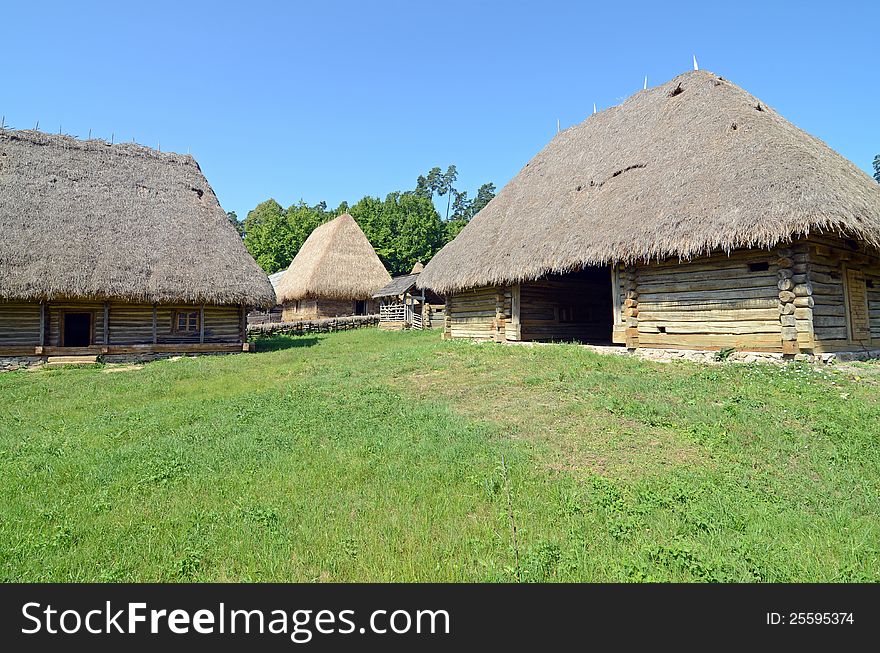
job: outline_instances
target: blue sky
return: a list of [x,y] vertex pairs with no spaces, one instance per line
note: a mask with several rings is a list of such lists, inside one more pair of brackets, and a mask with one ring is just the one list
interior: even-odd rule
[[645,74],[652,86],[691,68],[694,53],[702,66],[740,85],[868,171],[880,146],[880,2],[637,2],[478,1],[243,2],[55,3],[4,2],[0,110],[7,125],[68,133],[129,140],[195,155],[225,208],[243,215],[259,201],[274,196],[284,207],[300,199],[331,204],[413,187],[416,176],[434,166],[458,165],[461,188],[471,192],[490,179],[501,187],[555,134],[557,118],[565,128],[586,118],[595,102],[600,109],[617,103],[641,88]]

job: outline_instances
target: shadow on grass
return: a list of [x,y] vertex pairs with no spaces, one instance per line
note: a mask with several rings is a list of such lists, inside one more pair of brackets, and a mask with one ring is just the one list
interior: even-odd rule
[[319,344],[320,339],[316,337],[290,336],[283,335],[274,335],[276,336],[258,337],[255,341],[257,349],[257,353],[262,353],[285,350],[293,348],[310,347]]

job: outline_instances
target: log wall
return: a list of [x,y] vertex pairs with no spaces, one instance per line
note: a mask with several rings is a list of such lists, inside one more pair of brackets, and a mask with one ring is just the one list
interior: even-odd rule
[[812,303],[811,310],[816,352],[856,351],[880,346],[880,254],[866,249],[855,242],[833,236],[814,236],[805,242],[808,249],[808,268]]
[[35,346],[39,344],[40,336],[40,305],[35,303],[0,302],[0,347],[29,346]]
[[[201,311],[201,306],[183,305],[157,305],[154,336],[153,306],[149,304],[132,304],[117,302],[49,302],[45,304],[43,340],[41,344],[40,331],[40,304],[36,302],[27,303],[0,302],[0,348],[41,346],[55,348],[62,346],[62,328],[65,312],[87,312],[92,314],[91,346],[114,345],[162,345],[211,343],[242,344],[244,330],[241,306],[204,306],[204,319],[197,332],[179,334],[173,327],[173,317],[176,310]],[[105,330],[105,310],[108,318]]]
[[[482,287],[452,295],[447,298],[445,324],[445,332],[448,337],[459,338],[484,339],[495,339],[499,334],[504,334],[504,315],[505,305],[509,300],[509,290],[498,287]],[[502,305],[499,310],[498,304],[499,294],[502,298]],[[499,326],[498,315],[502,315],[502,322]]]

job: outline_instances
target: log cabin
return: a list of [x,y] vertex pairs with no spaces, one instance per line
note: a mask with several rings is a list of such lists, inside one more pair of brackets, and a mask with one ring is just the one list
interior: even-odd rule
[[0,129],[0,326],[0,357],[41,357],[73,355],[100,356],[241,351],[246,348],[246,307],[272,305],[275,297],[268,280],[246,250],[193,157],[161,152],[130,143],[113,145],[97,140],[82,141],[68,136]]
[[372,297],[373,293],[390,282],[391,277],[358,224],[349,214],[345,213],[316,228],[308,237],[282,277],[277,288],[278,301],[282,304],[282,318],[284,322],[314,319],[377,314],[378,304]]
[[416,280],[424,267],[421,262],[417,262],[409,274],[394,277],[389,284],[373,294],[373,298],[379,302],[379,328],[383,330],[426,329],[443,324],[444,314],[444,300],[430,289],[416,289]]
[[416,284],[443,294],[448,302],[444,337],[510,341],[573,341],[624,346],[630,349],[737,350],[789,355],[880,350],[880,184],[818,139],[803,132],[762,101],[727,80],[706,71],[693,71],[645,91],[558,134],[428,265]]

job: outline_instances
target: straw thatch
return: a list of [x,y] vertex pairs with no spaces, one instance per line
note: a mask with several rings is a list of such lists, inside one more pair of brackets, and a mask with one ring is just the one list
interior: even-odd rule
[[136,302],[271,305],[275,298],[269,280],[248,253],[192,156],[158,152],[135,144],[111,145],[98,140],[82,141],[70,137],[31,131],[0,130],[0,299],[40,300],[69,299],[114,299]]
[[815,231],[841,232],[880,246],[880,186],[865,173],[817,139],[799,130],[762,102],[731,83],[705,71],[693,71],[660,86],[637,93],[621,105],[596,114],[559,134],[428,264],[417,284],[441,292],[538,278],[549,273],[565,273],[584,266],[674,256],[685,258],[720,249],[767,246]]
[[386,285],[392,279],[361,229],[352,217],[346,213],[315,229],[308,237],[282,278],[277,289],[279,303],[312,298],[322,298],[344,300],[358,300],[369,299],[376,290]]
[[391,282],[372,295],[373,298],[380,298],[396,296],[400,296],[410,291],[416,284],[419,274],[424,270],[424,266],[420,261],[415,263],[410,273],[405,275],[400,275],[392,278]]

